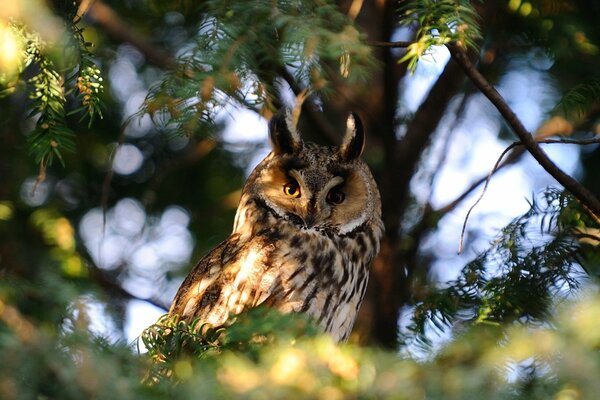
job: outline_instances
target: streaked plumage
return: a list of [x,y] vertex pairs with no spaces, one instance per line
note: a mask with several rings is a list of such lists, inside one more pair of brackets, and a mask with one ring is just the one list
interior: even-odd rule
[[349,116],[345,139],[340,147],[328,147],[303,142],[291,124],[289,115],[280,113],[271,120],[268,128],[274,150],[252,171],[244,187],[231,236],[200,260],[181,285],[169,312],[189,321],[197,318],[213,326],[223,325],[229,317],[249,308],[265,304],[286,312],[303,312],[316,320],[323,330],[339,341],[347,340],[366,289],[371,262],[378,252],[383,230],[379,192],[368,168],[359,158],[364,144],[362,128],[357,116]]

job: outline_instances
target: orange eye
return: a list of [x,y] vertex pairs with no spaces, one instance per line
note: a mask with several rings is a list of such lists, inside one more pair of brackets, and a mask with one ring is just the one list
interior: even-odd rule
[[338,188],[333,188],[327,195],[326,200],[331,204],[341,204],[345,199],[345,193],[343,192]]
[[284,185],[283,190],[285,194],[289,197],[296,198],[300,197],[301,193],[300,188],[298,184],[294,182],[289,182]]

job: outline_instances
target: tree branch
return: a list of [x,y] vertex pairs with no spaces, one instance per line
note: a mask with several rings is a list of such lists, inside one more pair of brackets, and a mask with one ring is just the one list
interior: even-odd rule
[[[600,136],[587,139],[567,139],[563,138],[559,139],[548,139],[536,140],[536,143],[541,144],[572,144],[581,145],[600,144]],[[524,145],[524,143],[520,142],[513,143],[519,145]]]
[[425,150],[430,145],[430,140],[451,100],[458,91],[464,80],[460,73],[460,69],[457,63],[450,61],[431,89],[426,98],[416,111],[413,118],[407,126],[406,133],[399,142],[387,145],[393,147],[385,149],[386,155],[391,161],[389,168],[394,168],[387,175],[388,180],[382,182],[383,190],[388,194],[382,199],[386,228],[386,234],[393,239],[399,234],[402,216],[410,198],[410,182]]
[[141,298],[136,296],[125,289],[117,282],[112,279],[102,270],[94,265],[92,265],[89,269],[94,282],[109,293],[127,300],[137,300],[146,302],[156,307],[166,311],[170,307],[158,299],[154,298]]
[[600,201],[586,188],[569,175],[560,169],[547,155],[541,148],[532,135],[528,132],[514,112],[499,93],[479,72],[468,57],[464,49],[455,45],[447,45],[453,58],[461,67],[465,73],[478,88],[494,105],[530,153],[547,172],[552,176],[592,213],[598,216],[600,215]]
[[[460,195],[455,199],[446,205],[434,211],[435,212],[442,216],[453,210],[475,190],[482,184],[487,181],[488,175],[481,177],[475,181]],[[524,155],[524,151],[522,148],[516,150],[509,154],[505,161],[495,168],[494,174],[517,160],[523,153]]]
[[[460,254],[462,251],[464,236],[469,217],[473,210],[482,199],[486,192],[492,176],[498,169],[500,162],[508,152],[517,146],[527,146],[521,142],[514,142],[503,151],[497,160],[494,166],[486,178],[484,187],[482,192],[473,205],[469,209],[463,223],[459,244],[458,253]],[[597,137],[589,139],[544,139],[536,141],[536,144],[568,144],[587,145],[600,143],[600,137]]]
[[109,6],[100,0],[95,0],[88,9],[87,14],[93,22],[99,25],[114,39],[120,42],[128,42],[138,49],[146,58],[148,62],[163,69],[172,69],[175,65],[173,58],[165,51],[156,47],[143,36],[132,30],[126,22]]
[[377,47],[398,48],[405,48],[411,45],[414,42],[408,41],[398,41],[394,42],[382,41],[376,41],[370,40],[366,42],[369,45]]
[[428,178],[429,193],[427,197],[427,203],[431,203],[432,195],[433,197],[435,183],[446,161],[449,151],[452,135],[457,129],[464,119],[463,113],[464,114],[470,98],[470,93],[466,92],[462,96],[459,104],[454,112],[454,119],[447,129],[440,136],[439,140],[443,142],[441,153],[436,166]]

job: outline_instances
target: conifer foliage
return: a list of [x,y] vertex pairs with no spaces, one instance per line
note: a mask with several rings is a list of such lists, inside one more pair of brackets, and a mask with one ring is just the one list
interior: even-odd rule
[[[600,9],[595,1],[515,0],[495,2],[444,0],[375,2],[314,0],[215,0],[73,1],[4,0],[0,17],[0,399],[365,398],[558,398],[595,398],[600,391],[600,299],[597,294],[600,265],[600,217],[593,208],[600,189],[598,78],[600,34],[596,27]],[[301,129],[311,140],[335,145],[341,121],[349,111],[359,111],[369,134],[364,154],[382,190],[386,233],[356,330],[347,344],[336,345],[302,315],[282,315],[262,306],[235,317],[226,327],[211,328],[196,320],[190,324],[165,314],[131,340],[125,333],[150,304],[165,313],[174,291],[195,260],[228,235],[247,166],[268,147],[250,135],[234,140],[228,136],[234,119],[243,112],[265,119],[284,106],[295,109]],[[439,192],[472,178],[465,171],[447,173],[448,158],[459,158],[461,168],[468,164],[479,141],[507,146],[507,162],[498,162],[488,177],[491,186],[503,170],[516,168],[534,184],[527,211],[501,224],[493,218],[464,220],[474,192],[481,189],[491,165],[481,165],[481,176],[453,201],[441,206]],[[530,134],[541,145],[554,147],[578,185],[591,193],[582,199],[547,180],[548,171],[527,160],[532,144],[516,138],[511,129],[537,116],[540,128]],[[534,108],[520,107],[526,99],[510,97],[523,75],[540,86],[545,97]],[[456,220],[465,221],[465,254],[459,256],[439,250],[455,240]],[[409,102],[416,81],[429,79],[430,85],[416,105]],[[436,274],[443,263],[462,266],[448,279],[439,279]],[[462,131],[470,135],[457,156],[454,136]],[[451,59],[432,73],[440,53]],[[491,237],[487,221],[498,227]]]

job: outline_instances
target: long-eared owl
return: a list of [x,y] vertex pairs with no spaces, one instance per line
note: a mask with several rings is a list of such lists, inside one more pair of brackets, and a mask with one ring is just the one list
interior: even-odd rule
[[292,122],[290,112],[280,112],[269,121],[269,134],[273,150],[252,172],[244,186],[236,215],[232,235],[202,258],[180,286],[169,312],[189,321],[197,319],[212,326],[222,326],[231,316],[264,303],[283,312],[303,312],[316,321],[322,329],[338,341],[345,341],[350,333],[367,286],[370,266],[379,249],[379,243],[384,231],[378,188],[367,166],[360,158],[364,145],[363,127],[356,113],[349,116],[343,141],[340,147],[322,146],[303,141]]

